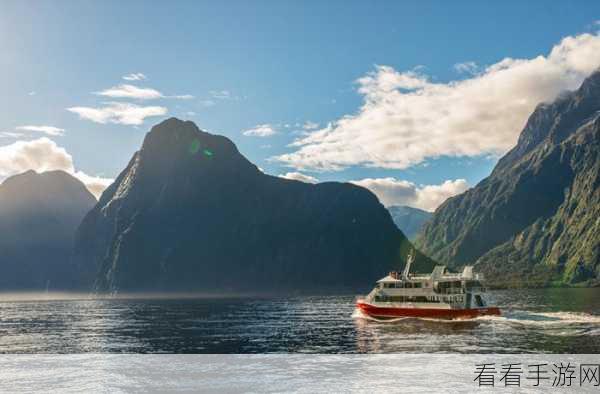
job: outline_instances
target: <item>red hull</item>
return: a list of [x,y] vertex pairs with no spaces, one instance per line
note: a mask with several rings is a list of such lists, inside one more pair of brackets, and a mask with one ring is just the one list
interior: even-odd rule
[[424,308],[405,308],[379,307],[374,305],[359,301],[356,306],[364,313],[370,316],[378,318],[387,318],[408,317],[427,318],[450,319],[462,319],[475,318],[481,316],[490,315],[501,316],[499,307],[491,307],[467,309],[446,309]]

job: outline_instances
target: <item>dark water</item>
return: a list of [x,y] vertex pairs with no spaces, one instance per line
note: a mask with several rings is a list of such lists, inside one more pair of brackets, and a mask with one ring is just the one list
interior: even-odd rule
[[572,353],[600,353],[600,289],[542,289],[538,290],[498,291],[488,293],[488,299],[503,308],[503,316],[456,322],[414,319],[403,319],[381,322],[363,317],[354,309],[354,296],[324,296],[266,299],[149,299],[0,301],[0,353],[160,352],[175,353],[270,353],[274,352],[325,353],[451,352],[470,353],[510,353],[533,352]]

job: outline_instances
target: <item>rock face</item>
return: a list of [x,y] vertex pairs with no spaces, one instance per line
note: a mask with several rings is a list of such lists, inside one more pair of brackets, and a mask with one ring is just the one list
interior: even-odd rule
[[[127,167],[104,193],[95,207],[84,219],[77,232],[76,253],[79,266],[98,291],[219,291],[328,290],[334,288],[367,288],[390,269],[401,268],[411,245],[393,223],[390,215],[371,192],[352,184],[324,183],[315,185],[266,175],[241,155],[230,139],[201,131],[193,123],[171,118],[154,127],[146,136],[141,149],[133,157]],[[416,268],[430,268],[432,261],[419,254]]]
[[31,170],[22,174],[8,178],[0,186],[0,263],[0,290],[24,290],[67,289],[77,285],[77,278],[69,263],[73,245],[75,231],[86,213],[95,205],[96,200],[80,181],[65,172],[55,171],[37,174]]
[[414,240],[416,236],[427,221],[432,217],[432,213],[420,209],[407,206],[390,206],[388,209],[396,226],[404,233],[409,240]]
[[542,285],[557,281],[570,284],[584,282],[592,285],[600,276],[600,70],[585,80],[579,90],[564,95],[551,104],[540,104],[529,119],[515,147],[500,160],[490,176],[468,191],[448,200],[437,209],[433,218],[424,228],[416,242],[426,254],[454,266],[475,262],[497,282]]

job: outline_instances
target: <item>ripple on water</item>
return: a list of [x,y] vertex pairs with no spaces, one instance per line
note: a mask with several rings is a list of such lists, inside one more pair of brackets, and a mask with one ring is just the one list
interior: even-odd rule
[[[464,353],[511,352],[533,352],[588,353],[600,352],[600,289],[586,289],[573,292],[562,288],[563,293],[533,290],[529,291],[494,292],[489,295],[503,308],[503,316],[487,316],[469,320],[454,321],[430,319],[401,318],[381,321],[364,315],[354,307],[354,296],[297,297],[282,299],[246,299],[118,300],[56,300],[0,302],[0,352],[62,352],[69,353],[92,352],[253,353],[275,352],[324,353],[408,352],[460,352]],[[566,300],[563,306],[559,300]]]

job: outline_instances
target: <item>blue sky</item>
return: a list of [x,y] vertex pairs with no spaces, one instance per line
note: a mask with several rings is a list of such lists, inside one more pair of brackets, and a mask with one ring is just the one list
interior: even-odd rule
[[[36,170],[66,166],[73,172],[112,179],[121,171],[152,125],[169,116],[193,120],[203,129],[228,136],[249,159],[269,174],[301,173],[319,180],[359,181],[376,192],[387,205],[398,202],[433,210],[443,196],[461,191],[489,174],[498,157],[512,144],[535,102],[552,99],[561,89],[574,88],[600,59],[588,53],[596,48],[600,3],[591,1],[551,2],[449,2],[269,1],[186,2],[112,1],[3,1],[0,5],[0,79],[3,92],[0,98],[0,178],[24,168],[14,164],[31,141],[47,138],[55,145],[38,143],[39,155],[24,161]],[[91,114],[89,109],[111,108],[116,103],[153,108],[162,115],[145,117],[141,123]],[[499,105],[491,100],[472,114],[470,108],[496,95],[498,102],[522,100],[518,108],[503,108],[515,118],[489,110]],[[123,97],[122,84],[161,92],[158,98]],[[558,46],[570,56],[550,58],[550,51]],[[426,188],[461,179],[447,190]],[[139,72],[146,78],[127,81],[122,77]],[[430,108],[440,109],[440,125],[427,126],[437,122]],[[560,45],[565,36],[574,39],[575,45]],[[268,136],[246,136],[257,128]],[[497,65],[506,58],[524,60],[525,65],[515,61]],[[538,81],[538,85],[524,86],[527,79]],[[424,196],[427,191],[441,197]],[[501,90],[514,84],[514,90]],[[548,61],[534,60],[541,55]],[[187,95],[194,98],[169,97]]]

